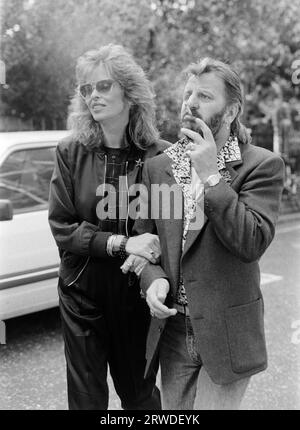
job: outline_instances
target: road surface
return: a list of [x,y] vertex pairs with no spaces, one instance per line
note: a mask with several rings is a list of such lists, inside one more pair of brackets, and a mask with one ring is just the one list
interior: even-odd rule
[[[242,409],[266,410],[271,409],[300,409],[300,221],[279,225],[275,239],[261,261],[262,287],[265,303],[265,312],[266,334],[269,358],[269,366],[266,371],[253,377],[243,402]],[[67,409],[65,367],[63,348],[58,309],[49,310],[7,321],[7,345],[0,345],[0,409],[51,409]],[[110,381],[110,409],[120,409],[120,404]]]

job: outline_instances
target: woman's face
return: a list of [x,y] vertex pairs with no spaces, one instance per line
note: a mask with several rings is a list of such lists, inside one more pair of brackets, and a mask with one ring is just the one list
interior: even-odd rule
[[[88,77],[87,83],[92,84],[93,88],[91,94],[88,93],[85,98],[85,101],[95,121],[103,124],[118,120],[122,123],[128,123],[129,119],[129,109],[130,109],[128,101],[125,99],[124,92],[119,83],[112,78],[104,65],[101,64],[95,68]],[[96,87],[94,85],[98,83]]]

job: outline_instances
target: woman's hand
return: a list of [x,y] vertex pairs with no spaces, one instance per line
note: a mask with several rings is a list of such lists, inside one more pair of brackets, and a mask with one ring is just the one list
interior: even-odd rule
[[161,254],[160,242],[158,236],[153,234],[145,233],[140,235],[129,238],[127,242],[125,250],[129,254],[133,254],[136,256],[144,257],[149,261],[154,264],[157,262]]
[[131,254],[125,261],[121,267],[121,269],[124,275],[125,274],[129,272],[127,271],[134,272],[135,272],[138,277],[141,273],[148,261],[146,258]]

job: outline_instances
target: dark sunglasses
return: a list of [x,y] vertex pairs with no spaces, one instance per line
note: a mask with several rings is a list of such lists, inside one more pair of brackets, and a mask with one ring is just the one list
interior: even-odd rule
[[87,83],[79,86],[79,90],[80,94],[84,99],[91,96],[91,95],[95,88],[96,90],[99,94],[105,94],[109,93],[115,81],[108,79],[109,80],[104,80],[98,81],[95,83]]

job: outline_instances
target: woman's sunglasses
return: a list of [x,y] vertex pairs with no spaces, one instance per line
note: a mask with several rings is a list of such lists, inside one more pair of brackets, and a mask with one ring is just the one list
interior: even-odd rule
[[98,81],[95,83],[87,83],[79,86],[79,92],[81,96],[85,99],[91,96],[91,95],[95,88],[96,90],[99,94],[105,94],[109,93],[115,81],[108,79],[109,80],[104,80]]

